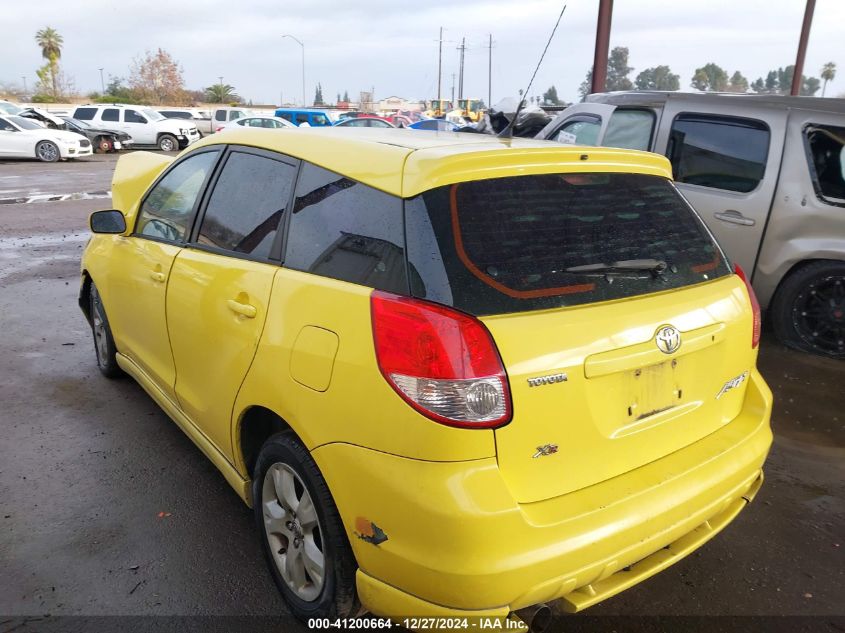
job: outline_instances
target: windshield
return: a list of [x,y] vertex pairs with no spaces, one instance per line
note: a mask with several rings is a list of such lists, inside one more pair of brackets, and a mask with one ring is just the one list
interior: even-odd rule
[[705,282],[731,273],[727,261],[695,213],[666,178],[636,174],[606,173],[575,174],[568,173],[500,178],[467,182],[436,188],[406,202],[406,233],[413,294],[480,316],[577,305],[647,294]]
[[81,128],[91,128],[90,124],[80,120],[70,117],[62,117],[63,120],[73,126]]
[[143,108],[142,111],[147,118],[152,121],[164,120],[166,117],[155,111],[151,109],[147,108]]
[[0,102],[0,111],[10,114],[17,114],[23,110],[19,107],[7,102]]
[[18,116],[9,116],[6,118],[17,126],[22,129],[31,130],[43,129],[43,126],[40,125],[31,120]]

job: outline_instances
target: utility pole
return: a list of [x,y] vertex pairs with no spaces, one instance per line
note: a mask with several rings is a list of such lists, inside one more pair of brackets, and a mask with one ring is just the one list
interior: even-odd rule
[[104,68],[99,68],[99,70],[101,81],[101,94],[105,94],[104,78],[103,74]]
[[797,54],[796,60],[794,68],[793,79],[790,94],[794,96],[799,95],[803,82],[803,70],[808,39],[813,17],[815,5],[815,0],[807,0]]
[[24,89],[24,96],[27,96],[28,94],[27,83],[26,76],[22,76],[23,83]]
[[455,102],[455,73],[452,73],[452,80],[451,97],[452,105],[454,108]]
[[219,76],[218,78],[219,80],[219,84],[217,85],[223,85],[223,76]]
[[289,34],[284,34],[281,38],[289,38],[293,40],[300,45],[302,53],[302,96],[303,100],[302,104],[305,108],[307,103],[306,96],[306,90],[305,67],[305,50],[304,43],[300,40],[294,36]]
[[493,45],[492,34],[489,34],[488,47],[488,95],[487,106],[489,110],[492,104],[492,50]]
[[460,101],[463,97],[464,69],[465,49],[466,51],[465,41],[465,37],[463,37],[461,45],[457,48],[460,52],[459,74],[458,89],[458,98]]
[[441,87],[442,65],[442,54],[443,32],[443,27],[440,27],[439,43],[438,66],[438,75],[437,98],[439,102],[441,99]]
[[597,24],[592,79],[591,93],[604,92],[606,88],[607,71],[609,44],[609,37],[611,26],[613,4],[613,0],[600,0]]

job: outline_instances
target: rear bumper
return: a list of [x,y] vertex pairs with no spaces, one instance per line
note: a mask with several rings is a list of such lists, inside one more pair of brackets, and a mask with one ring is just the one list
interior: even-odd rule
[[[419,462],[340,443],[315,448],[314,456],[327,479],[347,529],[359,565],[358,588],[362,603],[376,614],[395,617],[430,615],[502,615],[525,606],[561,599],[564,610],[579,611],[645,579],[684,557],[724,528],[754,496],[762,483],[762,467],[772,440],[770,428],[771,394],[756,369],[749,383],[742,413],[718,431],[694,444],[629,473],[554,499],[530,504],[516,504],[504,484],[494,458],[459,463]],[[371,539],[375,524],[388,540]]]

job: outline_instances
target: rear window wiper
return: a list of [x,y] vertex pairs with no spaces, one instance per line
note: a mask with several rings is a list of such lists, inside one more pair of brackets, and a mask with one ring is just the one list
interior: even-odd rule
[[656,278],[667,270],[668,266],[666,262],[662,260],[650,259],[635,259],[633,260],[625,260],[613,262],[609,264],[605,263],[596,263],[570,267],[564,269],[564,272],[580,274],[598,274],[602,275],[615,273],[646,272],[651,274]]

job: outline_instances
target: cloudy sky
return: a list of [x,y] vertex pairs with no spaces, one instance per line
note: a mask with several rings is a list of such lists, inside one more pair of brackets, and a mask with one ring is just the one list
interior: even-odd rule
[[[487,34],[493,34],[492,101],[515,94],[529,79],[562,4],[554,0],[389,0],[298,2],[287,0],[105,0],[3,2],[0,48],[0,82],[34,85],[36,69],[42,62],[34,37],[36,30],[51,25],[64,37],[63,67],[81,93],[99,89],[101,66],[106,76],[127,77],[132,60],[148,49],[164,48],[182,65],[187,88],[202,88],[217,82],[219,76],[255,103],[301,100],[301,50],[294,41],[280,37],[289,32],[305,42],[307,95],[311,100],[318,80],[328,101],[347,90],[354,99],[361,90],[375,89],[377,98],[395,95],[418,99],[437,96],[437,31],[444,26],[443,95],[451,94],[452,73],[458,73],[458,43],[466,37],[465,96],[487,98]],[[751,82],[771,69],[794,63],[805,0],[615,0],[610,46],[628,46],[634,75],[647,67],[666,63],[681,76],[682,88],[687,88],[695,68],[712,61],[732,72],[739,69]],[[598,0],[570,0],[560,27],[530,93],[537,96],[554,83],[562,99],[577,100],[577,89],[591,63]],[[845,94],[845,0],[817,0],[804,74],[817,76],[824,62],[837,61],[840,75],[827,87],[827,96]]]

